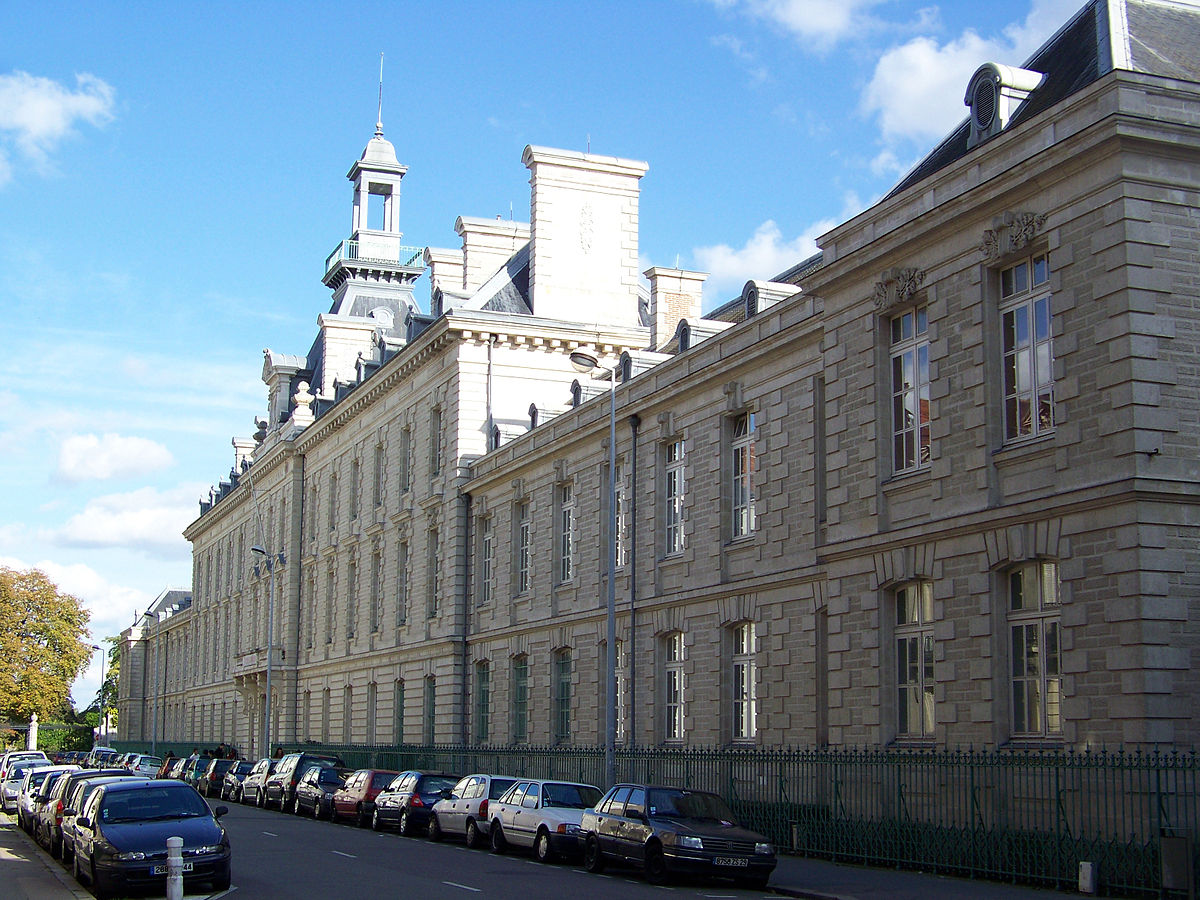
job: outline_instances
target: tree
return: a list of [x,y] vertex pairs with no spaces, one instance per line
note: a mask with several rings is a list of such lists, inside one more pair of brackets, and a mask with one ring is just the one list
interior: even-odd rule
[[35,711],[41,719],[59,718],[71,708],[69,690],[72,683],[85,667],[92,653],[87,626],[89,615],[78,598],[62,592],[39,570],[20,571],[0,566],[0,716],[19,721],[27,720]]

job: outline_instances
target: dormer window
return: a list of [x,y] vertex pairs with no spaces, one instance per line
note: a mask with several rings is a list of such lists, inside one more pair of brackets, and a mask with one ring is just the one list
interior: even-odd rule
[[1039,86],[1043,78],[1041,73],[988,62],[976,70],[969,82],[964,101],[970,109],[970,128],[967,145],[969,149],[1004,130],[1008,125],[1012,116],[1031,92]]

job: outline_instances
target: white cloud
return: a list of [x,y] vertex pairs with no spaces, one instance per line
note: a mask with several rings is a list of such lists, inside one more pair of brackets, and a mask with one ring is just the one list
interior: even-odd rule
[[160,443],[141,437],[127,437],[107,432],[101,438],[93,434],[73,435],[63,440],[59,453],[57,476],[65,481],[74,482],[115,478],[158,471],[171,465],[173,458],[168,449]]
[[740,292],[746,281],[753,279],[768,279],[816,252],[815,237],[834,225],[832,221],[818,222],[793,240],[786,240],[777,224],[770,219],[759,226],[742,247],[733,248],[725,244],[694,248],[693,253],[699,270],[710,273],[703,288],[706,298],[728,299]]
[[740,11],[753,18],[771,23],[804,41],[812,42],[819,49],[823,49],[841,40],[861,34],[864,30],[877,28],[878,22],[867,12],[881,0],[769,0],[711,0],[720,9]]
[[85,122],[99,127],[113,118],[115,90],[104,81],[89,74],[76,74],[76,88],[72,90],[58,82],[17,70],[8,75],[0,75],[0,185],[12,176],[10,148],[14,148],[37,169],[44,170],[50,168],[50,156],[60,142],[73,134],[76,123]]
[[873,75],[860,97],[860,107],[865,114],[875,117],[879,125],[883,149],[872,165],[878,171],[895,167],[896,152],[898,143],[936,141],[956,127],[967,115],[963,98],[969,77],[983,63],[992,61],[1019,65],[1075,11],[1079,0],[1036,0],[1024,21],[1008,25],[1000,35],[985,38],[970,28],[944,42],[927,35],[917,36],[886,51],[877,61]]
[[61,528],[45,536],[59,546],[86,548],[123,548],[157,557],[186,558],[190,553],[190,546],[182,536],[182,531],[198,514],[197,499],[208,489],[197,484],[189,484],[163,491],[148,487],[125,493],[105,495],[91,500]]

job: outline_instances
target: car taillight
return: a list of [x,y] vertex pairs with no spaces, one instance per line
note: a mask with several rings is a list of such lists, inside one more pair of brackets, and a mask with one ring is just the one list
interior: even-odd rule
[[415,807],[421,807],[424,805],[419,794],[415,793],[410,796],[409,805]]
[[63,804],[61,800],[56,804],[56,824],[61,826],[62,818]]
[[488,812],[489,802],[488,798],[484,798],[481,802],[478,815],[481,818],[486,818]]

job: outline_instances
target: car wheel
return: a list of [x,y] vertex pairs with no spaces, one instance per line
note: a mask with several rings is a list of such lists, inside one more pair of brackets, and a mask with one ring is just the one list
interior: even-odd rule
[[664,855],[660,846],[655,845],[646,849],[644,859],[644,873],[647,881],[654,885],[660,885],[666,883],[668,874]]
[[483,846],[484,842],[483,836],[479,830],[476,822],[473,818],[467,824],[465,841],[466,845],[469,849],[477,849]]
[[71,845],[64,839],[62,843],[61,856],[63,863],[68,865],[72,863],[74,856],[74,850],[72,845]]
[[83,884],[84,880],[82,869],[80,865],[78,855],[76,854],[72,854],[71,862],[72,866],[72,875],[78,883]]
[[299,797],[294,795],[291,804],[291,811],[295,816],[300,814]]
[[261,789],[256,791],[255,800],[255,806],[260,809],[266,809],[266,804],[265,793]]
[[584,854],[584,868],[591,873],[599,873],[603,871],[605,867],[605,863],[598,839],[595,835],[589,835],[585,841]]
[[407,836],[411,834],[411,825],[409,813],[407,809],[406,809],[401,812],[399,823],[399,830],[401,834]]
[[371,822],[371,826],[374,831],[382,831],[384,828],[384,823],[380,816],[378,809],[373,811]]
[[535,839],[534,849],[534,853],[537,859],[543,863],[549,863],[553,861],[555,856],[548,831],[544,828],[540,828]]
[[498,854],[503,854],[507,852],[508,844],[499,821],[494,821],[490,828],[490,843],[492,852]]
[[322,818],[321,811],[321,801],[318,797],[314,802],[312,811],[312,815],[314,819],[318,820]]
[[436,842],[440,842],[444,836],[436,814],[431,816],[427,829],[427,835],[430,841]]
[[102,884],[98,878],[94,860],[90,863],[90,882],[93,895],[99,900],[105,900],[112,896],[112,891]]

